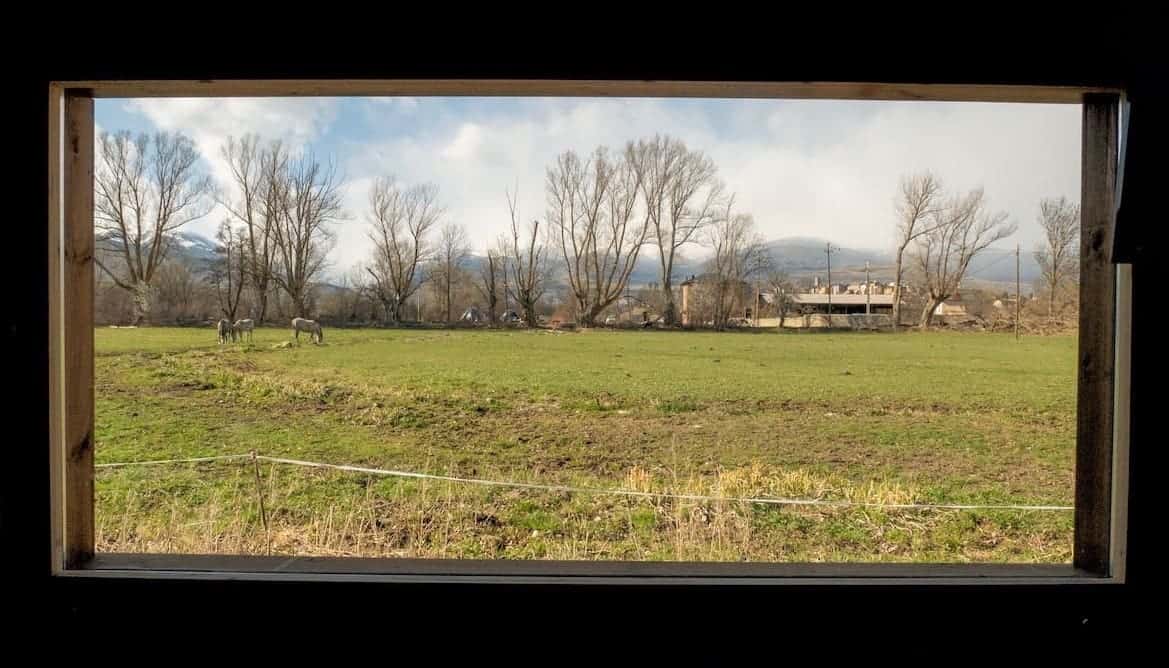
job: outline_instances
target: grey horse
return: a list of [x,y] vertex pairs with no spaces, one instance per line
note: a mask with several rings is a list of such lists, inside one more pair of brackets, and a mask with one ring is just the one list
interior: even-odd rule
[[218,340],[218,344],[227,344],[229,335],[232,341],[234,341],[236,337],[235,332],[230,321],[227,319],[220,319],[217,326]]
[[320,324],[315,321],[297,317],[292,320],[292,326],[294,337],[299,343],[299,333],[306,332],[310,334],[312,342],[318,344],[323,342],[323,334]]
[[244,338],[244,333],[247,332],[247,338],[249,342],[252,340],[254,328],[254,320],[249,318],[236,321],[233,326],[233,331],[238,337],[241,342]]

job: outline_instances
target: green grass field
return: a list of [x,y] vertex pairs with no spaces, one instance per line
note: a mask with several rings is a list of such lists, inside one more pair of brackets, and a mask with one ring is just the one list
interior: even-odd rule
[[[714,333],[633,331],[327,330],[324,346],[283,347],[288,329],[258,329],[254,344],[217,346],[212,329],[96,329],[97,462],[102,463],[246,453],[474,478],[733,497],[775,496],[892,503],[1072,504],[1075,425],[1075,338],[1066,336],[1025,338],[983,333]],[[513,489],[262,464],[259,490],[251,462],[232,461],[98,470],[98,546],[101,551],[264,553],[342,555],[498,558],[801,561],[1071,561],[1072,513],[1007,510],[939,510],[787,506]],[[265,531],[257,503],[262,493],[270,527]]]

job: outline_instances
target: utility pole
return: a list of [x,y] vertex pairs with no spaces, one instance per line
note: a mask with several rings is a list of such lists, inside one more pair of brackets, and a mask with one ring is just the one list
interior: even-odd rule
[[759,323],[760,294],[760,289],[757,281],[756,283],[755,288],[755,296],[753,312],[753,326],[757,327]]
[[1021,305],[1020,274],[1020,254],[1021,244],[1017,244],[1016,255],[1016,303],[1015,326],[1015,337],[1017,341],[1019,337],[1019,328]]
[[508,260],[506,256],[502,258],[503,274],[503,282],[505,302],[504,314],[505,318],[510,310],[509,299],[508,271],[507,266]]
[[832,248],[830,243],[826,245],[827,265],[827,302],[828,324],[831,328],[831,318],[830,320],[832,302],[831,298],[832,292],[831,267],[831,256]]
[[865,264],[866,278],[865,290],[866,298],[866,316],[870,316],[870,303],[871,299],[870,296],[871,290],[869,261],[867,259]]

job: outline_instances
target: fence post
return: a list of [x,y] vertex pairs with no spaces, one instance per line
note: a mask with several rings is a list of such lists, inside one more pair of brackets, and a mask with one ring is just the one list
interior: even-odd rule
[[256,486],[256,491],[263,525],[265,533],[266,545],[266,555],[271,556],[271,540],[270,533],[263,496],[263,492],[258,460],[256,451],[252,450],[250,453],[253,464]]

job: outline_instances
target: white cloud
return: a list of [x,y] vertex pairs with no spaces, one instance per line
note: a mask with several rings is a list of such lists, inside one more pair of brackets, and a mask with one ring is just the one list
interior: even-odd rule
[[[509,218],[503,191],[519,186],[520,215],[526,220],[544,217],[544,171],[558,153],[570,148],[584,153],[602,143],[616,149],[631,139],[667,132],[711,154],[741,211],[753,213],[760,231],[769,238],[816,235],[853,247],[888,247],[892,241],[893,199],[899,178],[906,173],[932,168],[954,190],[984,185],[992,206],[1009,212],[1021,231],[1005,243],[1031,245],[1039,238],[1035,216],[1041,196],[1079,197],[1080,114],[1078,106],[1050,105],[902,103],[739,100],[720,110],[714,103],[653,99],[534,99],[460,104],[458,114],[443,100],[371,97],[361,108],[377,134],[338,142],[338,163],[347,178],[345,201],[352,218],[339,226],[333,273],[343,273],[368,254],[364,215],[368,188],[375,175],[394,175],[404,183],[436,182],[449,220],[465,225],[478,252],[504,230]],[[187,131],[214,165],[223,138],[251,131],[307,143],[327,132],[337,115],[335,99],[203,100],[139,100],[130,105],[160,127]],[[403,131],[397,112],[406,107],[425,120],[421,130]]]
[[[327,132],[336,115],[338,100],[334,98],[147,98],[131,100],[125,106],[126,111],[143,115],[159,129],[170,131],[180,130],[190,137],[209,166],[211,175],[220,186],[230,185],[230,170],[221,155],[221,148],[229,136],[239,137],[254,132],[266,140],[281,139],[296,147],[314,142]],[[206,217],[190,224],[190,230],[210,236],[226,213],[217,207]]]
[[473,159],[477,150],[482,142],[482,134],[478,126],[473,123],[464,123],[459,129],[454,139],[442,150],[441,155],[446,159],[464,160]]
[[396,97],[381,97],[367,98],[371,103],[381,105],[387,105],[396,106],[404,108],[415,108],[418,104],[418,98],[409,96],[400,96]]
[[816,234],[853,247],[887,247],[891,242],[893,198],[901,174],[931,168],[955,190],[983,185],[993,206],[1006,210],[1022,227],[1018,237],[1026,245],[1035,241],[1034,217],[1040,197],[1065,194],[1076,198],[1079,185],[1079,111],[1075,106],[987,104],[792,102],[753,101],[735,109],[721,126],[694,106],[650,99],[626,100],[545,100],[527,106],[524,114],[478,118],[454,117],[440,132],[390,139],[353,152],[346,171],[352,174],[392,173],[410,182],[436,181],[452,219],[467,225],[477,245],[485,245],[508,221],[503,192],[518,180],[523,217],[543,217],[543,171],[557,152],[570,148],[585,152],[602,143],[617,148],[628,139],[666,131],[711,154],[742,210],[753,212],[759,228],[768,238]]

